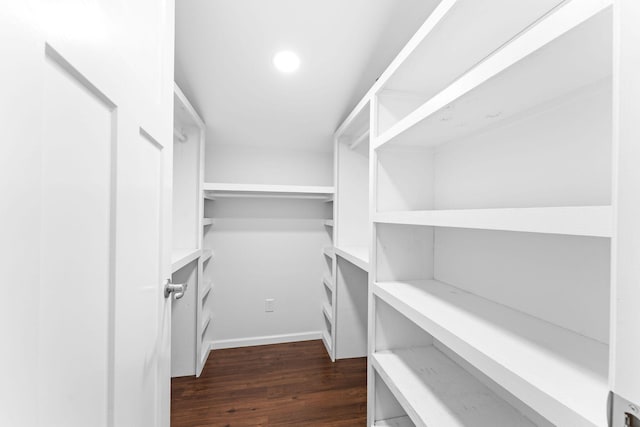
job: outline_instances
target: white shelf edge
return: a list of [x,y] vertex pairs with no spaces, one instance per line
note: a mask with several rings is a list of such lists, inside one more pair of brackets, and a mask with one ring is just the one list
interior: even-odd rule
[[325,330],[323,330],[322,335],[322,339],[325,346],[330,356],[331,356],[332,352],[332,343],[330,337],[329,332]]
[[331,279],[325,276],[322,280],[325,287],[326,287],[332,292],[334,291],[334,287]]
[[364,246],[347,246],[343,247],[335,247],[334,250],[335,254],[348,261],[363,270],[368,272],[370,267],[369,260],[369,251],[368,247]]
[[172,273],[174,273],[197,259],[201,254],[201,249],[174,249],[172,252],[171,263]]
[[213,256],[214,255],[212,250],[210,249],[204,249],[202,253],[202,261],[203,263],[210,260]]
[[415,425],[408,416],[403,416],[401,417],[396,417],[383,420],[379,420],[374,423],[372,427],[412,427]]
[[329,323],[333,325],[333,318],[331,310],[331,307],[324,303],[323,302],[322,309],[323,313],[329,322]]
[[201,324],[200,335],[202,336],[205,332],[211,321],[211,312],[209,311],[204,311],[203,313],[203,317],[204,317]]
[[334,225],[334,220],[330,219],[331,220],[324,220],[324,225],[328,227],[333,227]]
[[488,388],[472,375],[433,346],[419,347],[374,352],[371,358],[372,366],[417,427],[436,426],[466,427],[470,425],[491,426],[534,427],[533,423]]
[[327,257],[333,259],[333,258],[335,251],[334,247],[330,246],[326,247],[325,246],[322,250],[322,253]]
[[174,81],[174,95],[178,97],[179,100],[183,106],[185,110],[197,124],[201,129],[205,129],[205,124],[204,122],[178,85]]
[[[609,391],[606,372],[608,365],[608,347],[604,344],[571,331],[435,280],[374,283],[373,294],[387,303],[515,396],[556,425],[606,425],[606,414],[604,407]],[[561,355],[549,351],[549,346],[566,353]],[[518,331],[502,330],[511,328]],[[546,343],[543,347],[538,341]]]
[[267,197],[300,198],[325,199],[332,196],[335,190],[333,186],[315,186],[281,185],[248,184],[228,183],[204,183],[203,188],[205,194],[205,198],[212,199],[228,197]]
[[569,2],[560,7],[554,12],[477,65],[382,134],[373,139],[373,148],[377,149],[388,143],[398,136],[421,122],[512,66],[576,27],[586,21],[611,5],[614,0],[586,0]]
[[213,282],[211,281],[207,281],[203,287],[200,297],[201,300],[205,300],[204,299],[211,291],[213,286]]
[[202,223],[203,227],[212,225],[216,222],[215,221],[213,218],[203,218],[203,219]]
[[201,365],[202,366],[204,366],[208,358],[209,354],[211,350],[211,346],[208,342],[202,341],[202,350],[200,356],[199,354]]
[[403,211],[378,213],[374,214],[374,223],[418,225],[507,231],[602,237],[611,237],[613,230],[613,215],[611,206],[577,206],[573,207],[514,208],[494,209],[431,210],[427,211]]

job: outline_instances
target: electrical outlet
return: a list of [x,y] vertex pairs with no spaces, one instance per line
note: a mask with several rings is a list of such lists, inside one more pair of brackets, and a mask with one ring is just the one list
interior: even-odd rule
[[265,299],[265,312],[274,312],[275,308],[275,299],[271,298],[267,298],[269,299]]

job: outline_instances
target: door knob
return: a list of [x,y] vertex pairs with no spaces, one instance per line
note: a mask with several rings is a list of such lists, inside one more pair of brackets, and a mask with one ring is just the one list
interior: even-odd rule
[[173,293],[175,300],[182,298],[187,289],[187,283],[181,284],[173,284],[170,279],[166,279],[164,286],[164,295],[166,299]]

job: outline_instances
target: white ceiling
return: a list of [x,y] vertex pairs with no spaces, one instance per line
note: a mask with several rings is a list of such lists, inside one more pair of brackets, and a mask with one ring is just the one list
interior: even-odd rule
[[[208,138],[216,143],[296,148],[323,151],[331,150],[333,132],[426,18],[437,0],[176,0],[176,81],[208,125]],[[284,74],[273,68],[272,55],[281,50],[292,50],[301,57],[301,68],[293,74]]]

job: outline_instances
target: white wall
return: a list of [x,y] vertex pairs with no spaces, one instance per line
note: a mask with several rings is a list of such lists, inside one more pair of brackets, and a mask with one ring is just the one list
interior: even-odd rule
[[[213,249],[215,256],[209,269],[213,283],[212,293],[207,302],[213,313],[212,324],[207,330],[207,340],[213,340],[216,348],[260,344],[272,341],[264,337],[283,336],[275,341],[294,341],[310,338],[319,339],[322,326],[321,306],[323,287],[321,280],[323,258],[321,248],[330,244],[328,234],[321,221],[326,211],[324,201],[258,198],[254,199],[223,199],[206,202],[205,215],[216,218],[216,223],[206,235],[204,245]],[[275,298],[275,312],[265,313],[265,298]]]
[[[205,216],[216,218],[215,224],[206,231],[204,247],[213,249],[215,255],[205,273],[205,280],[213,280],[213,290],[206,303],[212,314],[212,322],[206,333],[206,340],[213,342],[215,348],[239,346],[320,338],[323,319],[321,308],[323,287],[321,279],[324,260],[321,249],[331,244],[330,236],[321,219],[331,217],[330,205],[321,200],[310,200],[275,198],[223,198],[205,203]],[[265,148],[217,143],[214,132],[207,145],[205,157],[205,182],[305,185],[333,185],[333,153],[285,148]],[[265,312],[265,301],[268,297],[275,299],[275,312]]]
[[[329,151],[324,152],[271,147],[256,147],[232,144],[209,143],[206,150],[206,161],[205,182],[217,182],[267,184],[320,185],[333,185],[333,154]],[[215,132],[210,132],[208,140],[217,141]]]

